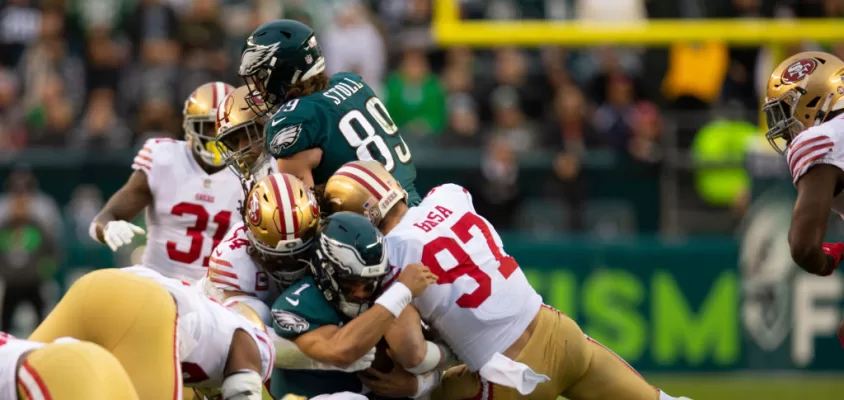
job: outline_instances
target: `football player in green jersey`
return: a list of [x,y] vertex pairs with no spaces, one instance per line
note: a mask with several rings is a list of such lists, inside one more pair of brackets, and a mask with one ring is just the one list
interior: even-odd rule
[[[340,212],[327,217],[315,240],[315,253],[311,266],[312,274],[296,282],[277,298],[272,307],[273,327],[277,335],[294,341],[304,353],[313,358],[343,368],[370,352],[413,297],[420,294],[438,278],[421,264],[408,265],[399,275],[396,282],[373,302],[372,296],[380,287],[381,278],[388,273],[388,264],[382,235],[364,216],[349,212]],[[362,388],[357,374],[333,371],[277,370],[271,381],[271,393],[276,396],[286,393],[295,393],[311,397],[322,394],[342,392],[360,392]]]
[[325,58],[311,28],[299,22],[291,20],[276,20],[258,27],[247,40],[238,72],[249,87],[248,103],[259,115],[272,115],[265,127],[266,148],[278,162],[279,171],[292,174],[303,180],[309,187],[324,183],[344,163],[359,160],[377,160],[387,168],[408,193],[408,201],[411,206],[418,204],[420,198],[414,186],[416,172],[409,149],[382,102],[360,76],[346,72],[328,76],[325,72]]

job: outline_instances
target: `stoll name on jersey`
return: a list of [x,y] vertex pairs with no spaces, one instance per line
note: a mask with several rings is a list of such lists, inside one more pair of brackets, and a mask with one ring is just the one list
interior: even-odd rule
[[343,101],[347,99],[365,86],[360,82],[356,82],[348,78],[344,78],[342,79],[349,83],[340,82],[329,88],[322,93],[325,97],[331,98],[335,105],[339,105]]

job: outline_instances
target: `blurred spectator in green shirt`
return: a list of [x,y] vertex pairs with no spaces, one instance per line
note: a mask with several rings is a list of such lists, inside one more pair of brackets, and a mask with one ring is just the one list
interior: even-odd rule
[[444,127],[446,122],[445,95],[443,88],[436,75],[431,72],[425,53],[416,49],[409,49],[404,53],[399,70],[391,75],[386,81],[386,105],[395,123],[402,129],[402,133],[409,136],[422,136],[439,135]]

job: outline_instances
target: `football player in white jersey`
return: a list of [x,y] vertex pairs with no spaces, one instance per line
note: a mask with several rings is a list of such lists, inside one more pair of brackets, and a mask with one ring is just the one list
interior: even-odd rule
[[430,396],[435,399],[519,399],[523,398],[554,399],[561,394],[570,399],[662,400],[674,399],[650,385],[622,359],[584,334],[572,319],[542,303],[542,298],[530,285],[515,260],[504,251],[500,237],[487,220],[475,213],[470,194],[458,185],[446,184],[432,190],[417,207],[408,208],[405,201],[406,195],[396,180],[377,161],[358,161],[343,165],[329,180],[325,189],[326,201],[333,205],[331,212],[353,211],[367,216],[384,233],[390,264],[398,267],[421,262],[438,276],[437,284],[431,286],[408,307],[385,336],[394,353],[394,360],[416,375],[440,366],[445,356],[441,348],[430,342],[425,343],[421,333],[420,318],[428,323],[465,364],[446,373],[440,386]]
[[226,167],[214,144],[216,111],[218,103],[235,88],[221,82],[211,82],[198,87],[186,101],[183,113],[183,127],[185,131],[185,142],[166,138],[149,139],[136,156],[132,165],[134,171],[125,185],[112,196],[90,226],[90,234],[94,239],[106,244],[113,250],[129,243],[135,235],[144,234],[144,230],[130,222],[146,206],[147,241],[142,264],[167,276],[194,282],[204,276],[212,250],[222,239],[236,218],[236,209],[243,195],[237,176]]
[[204,295],[188,282],[165,277],[156,271],[142,266],[119,269],[104,269],[91,272],[76,281],[45,320],[38,326],[29,339],[38,342],[49,342],[62,337],[71,337],[96,343],[112,353],[124,367],[141,399],[181,399],[183,386],[197,388],[203,393],[210,391],[224,399],[261,400],[264,382],[269,378],[275,357],[274,347],[265,327],[248,307],[241,307],[235,302],[225,306]]
[[[844,129],[844,61],[831,54],[822,52],[802,52],[790,57],[778,65],[771,74],[767,87],[766,102],[763,107],[769,129],[765,136],[778,153],[785,154],[793,181],[797,189],[797,198],[788,237],[792,258],[801,268],[810,273],[822,276],[832,275],[844,256],[844,243],[824,243],[830,209],[844,217]],[[839,326],[838,335],[844,347],[844,321]]]
[[138,396],[127,373],[116,358],[102,347],[90,342],[83,342],[70,338],[61,338],[52,343],[43,343],[15,338],[0,331],[0,398],[8,400],[72,400],[81,399],[102,400],[119,399],[136,400]]
[[808,272],[823,276],[830,275],[837,267],[844,253],[844,243],[823,243],[830,209],[844,215],[844,197],[841,192],[844,182],[844,118],[841,114],[844,106],[844,62],[832,54],[820,52],[803,52],[788,58],[777,66],[769,79],[765,104],[763,108],[769,128],[766,137],[777,152],[786,155],[790,171],[798,194],[789,235],[789,240],[792,257],[799,266]]
[[[319,220],[319,210],[312,192],[297,178],[291,175],[274,173],[275,163],[265,153],[263,122],[250,108],[245,99],[249,89],[243,85],[230,93],[219,105],[217,115],[217,146],[225,161],[240,178],[248,200],[241,205],[239,218],[211,255],[208,272],[201,285],[208,295],[224,302],[238,301],[252,308],[266,324],[271,322],[270,306],[283,290],[307,273],[309,253]],[[334,365],[316,361],[304,355],[293,342],[273,335],[277,351],[276,367],[298,369],[338,370]],[[343,369],[349,373],[369,367],[372,354]]]

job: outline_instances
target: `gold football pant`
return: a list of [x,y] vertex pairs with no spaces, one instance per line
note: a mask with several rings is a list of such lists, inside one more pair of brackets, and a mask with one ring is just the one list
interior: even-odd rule
[[536,372],[548,376],[551,381],[540,384],[530,395],[522,396],[515,389],[490,383],[480,377],[478,373],[470,372],[464,364],[450,369],[443,376],[441,385],[431,395],[431,399],[455,399],[504,400],[519,399],[554,400],[561,394],[571,400],[658,400],[660,391],[650,385],[623,360],[601,344],[587,337],[572,318],[544,305],[538,315],[539,320],[531,337],[515,361],[526,364]]
[[50,342],[57,338],[68,336],[98,344],[112,353],[123,366],[131,379],[141,400],[182,400],[181,368],[177,351],[177,311],[174,299],[167,290],[153,281],[118,269],[106,269],[91,272],[76,281],[54,309],[28,339],[36,341]]
[[109,400],[116,399],[137,400],[138,396],[127,373],[116,358],[106,350],[96,344],[84,342],[74,343],[54,343],[33,351],[26,355],[19,369],[17,383],[19,400]]

